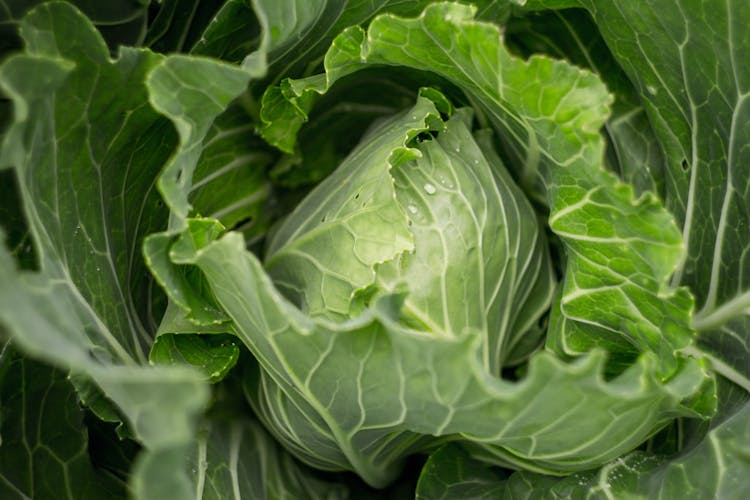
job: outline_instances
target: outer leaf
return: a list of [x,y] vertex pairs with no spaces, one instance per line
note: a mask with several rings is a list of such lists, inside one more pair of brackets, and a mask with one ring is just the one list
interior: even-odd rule
[[[170,119],[179,133],[180,143],[178,150],[165,167],[157,183],[171,211],[170,226],[174,229],[182,229],[186,217],[193,208],[190,201],[197,203],[197,209],[206,210],[233,225],[257,214],[269,190],[261,169],[269,159],[251,149],[244,136],[249,130],[238,107],[224,114],[229,104],[243,92],[254,73],[209,59],[177,55],[167,58],[149,74],[147,84],[150,102],[154,108]],[[150,266],[159,266],[166,258],[164,247],[173,237],[174,233],[159,233],[151,236],[144,244],[146,260]],[[174,289],[182,289],[174,284],[182,278],[174,273],[160,273],[161,285]],[[198,320],[205,323],[221,321],[221,314],[216,311],[203,310]],[[188,295],[172,296],[181,304],[187,304],[196,299]],[[231,155],[244,150],[245,155],[235,158]],[[257,67],[253,71],[262,73],[263,68]],[[223,119],[215,121],[221,114]],[[231,189],[230,196],[225,195]]]
[[[599,351],[570,366],[545,353],[532,357],[527,377],[516,385],[488,376],[478,355],[479,339],[475,334],[454,338],[428,335],[398,326],[400,301],[395,297],[381,299],[372,311],[349,323],[333,324],[304,317],[275,290],[256,258],[245,251],[241,236],[233,232],[195,252],[194,261],[212,287],[215,297],[232,319],[232,328],[254,353],[264,369],[248,387],[257,409],[282,440],[307,462],[329,469],[352,468],[373,485],[383,485],[392,478],[402,456],[424,443],[410,433],[393,434],[405,430],[422,434],[448,435],[462,432],[473,440],[501,445],[503,459],[520,465],[565,470],[584,469],[619,454],[634,445],[675,412],[677,402],[694,391],[704,378],[696,364],[689,364],[666,386],[655,378],[656,361],[647,355],[611,384],[601,380],[604,358]],[[573,430],[582,427],[601,430],[594,436],[583,436]]]
[[254,5],[262,24],[277,28],[267,31],[269,38],[267,42],[269,73],[278,81],[278,75],[285,77],[293,76],[297,77],[309,75],[316,70],[331,42],[342,30],[350,26],[365,23],[380,12],[396,12],[407,15],[419,13],[429,2],[425,0],[405,2],[398,0],[380,0],[364,2],[350,0],[340,1],[318,0],[255,0]]
[[[750,22],[750,5],[741,1],[704,4],[685,0],[663,0],[622,6],[620,2],[556,1],[531,1],[532,6],[559,7],[578,5],[589,10],[612,52],[644,100],[649,118],[654,127],[666,159],[668,173],[665,184],[665,203],[681,224],[683,238],[688,250],[675,275],[672,283],[689,286],[696,296],[697,310],[692,324],[700,331],[698,347],[713,359],[717,369],[750,392],[750,321],[747,314],[750,303],[750,264],[746,257],[750,242],[750,233],[744,230],[750,222],[748,216],[750,169],[750,94],[750,68],[744,63],[750,52],[750,39],[745,28]],[[649,33],[647,37],[638,35],[641,31]]]
[[226,421],[218,418],[201,426],[196,447],[189,456],[190,467],[197,472],[194,476],[195,498],[210,499],[240,498],[259,499],[322,499],[331,500],[348,498],[348,492],[344,486],[325,482],[315,477],[310,470],[298,463],[275,442],[258,423],[252,420],[238,418]]
[[194,170],[203,151],[203,142],[214,120],[246,87],[252,74],[238,68],[207,59],[176,55],[166,59],[148,75],[149,99],[155,109],[171,119],[180,136],[180,147],[167,165],[159,178],[158,185],[172,211],[173,225],[179,228],[190,208],[186,193],[190,190]]
[[249,54],[259,47],[261,36],[261,27],[250,3],[245,0],[226,0],[207,27],[202,36],[191,49],[190,54],[201,55],[219,58],[234,63],[239,63]]
[[[278,17],[283,17],[285,12],[294,11],[303,6],[298,24],[306,28],[301,30],[310,36],[300,40],[291,38],[274,43],[269,41],[270,52],[269,61],[274,84],[282,78],[307,76],[317,70],[322,63],[329,68],[331,56],[330,44],[340,32],[353,25],[366,23],[380,11],[395,11],[404,14],[418,14],[429,2],[424,0],[405,2],[382,0],[375,2],[330,2],[326,0],[317,0],[313,2],[301,2],[297,0],[286,0],[282,2],[259,2],[258,8],[269,16],[269,22],[285,26]],[[265,89],[260,110],[261,134],[270,144],[289,154],[294,153],[295,136],[311,109],[313,101],[311,97],[290,106],[282,90],[272,86]],[[312,21],[315,21],[315,29],[308,30]],[[343,43],[342,51],[352,44]]]
[[288,155],[275,166],[271,173],[275,182],[289,188],[307,184],[314,185],[332,173],[360,141],[367,131],[379,121],[412,106],[420,88],[428,84],[422,76],[388,68],[374,68],[369,71],[362,71],[343,81],[330,92],[321,97],[310,112],[307,123],[300,131],[298,146],[293,155]]
[[212,125],[203,142],[201,155],[196,167],[188,200],[197,214],[217,219],[227,228],[241,230],[249,240],[264,235],[274,215],[268,204],[271,188],[266,172],[276,156],[254,133],[254,126],[241,106],[234,105],[220,115]]
[[[272,29],[267,29],[261,45],[267,52],[270,79],[276,84],[281,78],[308,76],[319,70],[324,56],[334,38],[345,29],[354,25],[365,25],[376,15],[387,12],[402,15],[416,15],[429,4],[430,0],[378,0],[370,1],[348,0],[341,1],[321,0],[254,0],[253,5],[261,25]],[[481,7],[481,15],[489,19],[505,19],[511,7],[506,0],[477,0],[476,4]],[[252,38],[251,31],[244,30],[232,33],[233,45],[247,44]],[[252,65],[258,56],[250,56],[244,63]],[[231,7],[233,12],[239,12],[238,7]]]
[[451,443],[444,446],[432,453],[423,468],[420,477],[415,496],[417,500],[427,499],[432,500],[462,498],[483,499],[487,500],[501,498],[504,491],[504,481],[505,475],[498,469],[492,469],[481,463],[471,459],[470,455],[457,444]]
[[[138,256],[141,237],[166,223],[157,194],[153,189],[154,178],[171,149],[175,137],[168,123],[146,106],[145,75],[160,58],[146,51],[124,50],[118,60],[110,61],[105,43],[79,11],[64,3],[49,3],[34,10],[23,20],[21,32],[27,43],[27,54],[11,57],[0,69],[0,84],[15,103],[15,120],[4,140],[1,163],[15,167],[30,231],[39,257],[39,273],[18,272],[13,260],[3,247],[0,252],[0,319],[23,352],[89,378],[115,403],[138,438],[152,454],[177,454],[192,437],[192,419],[207,400],[207,390],[195,373],[185,369],[157,369],[138,365],[145,360],[144,347],[149,341],[148,277]],[[134,473],[161,475],[160,481],[179,494],[185,483],[184,469],[166,470],[156,463],[159,473],[142,466]]]
[[7,232],[7,245],[22,268],[31,269],[35,267],[37,262],[31,242],[31,236],[23,216],[22,205],[15,174],[12,170],[0,170],[0,226]]
[[[525,472],[516,472],[508,480],[497,476],[493,479],[490,471],[483,471],[481,462],[474,461],[458,447],[443,448],[431,457],[424,469],[417,494],[424,493],[426,498],[437,498],[455,491],[489,492],[493,498],[528,499],[564,498],[568,499],[655,498],[741,498],[749,487],[746,471],[750,461],[750,454],[745,437],[749,431],[750,416],[747,405],[741,412],[709,433],[708,437],[699,446],[684,454],[669,460],[665,457],[638,452],[625,456],[595,472],[579,473],[562,479]],[[438,466],[439,475],[434,473]]]
[[[354,25],[365,25],[378,14],[388,12],[403,15],[417,15],[431,2],[427,0],[414,0],[406,2],[399,0],[379,0],[366,2],[349,0],[343,1],[315,0],[258,0],[255,4],[259,18],[271,26],[277,26],[276,34],[263,42],[268,49],[269,81],[277,83],[283,78],[298,78],[314,74],[329,56],[331,43],[343,30]],[[312,103],[288,106],[278,88],[264,86],[256,90],[258,95],[263,92],[260,120],[262,136],[272,145],[287,153],[294,153],[294,138],[302,123],[306,121]],[[482,14],[495,19],[505,18],[509,10],[509,5],[506,1],[480,0],[476,2],[482,7]],[[251,55],[244,64],[249,64],[256,58]],[[295,37],[289,36],[289,32],[301,34]],[[286,118],[282,123],[279,113]],[[273,111],[268,111],[275,106],[280,108]],[[289,16],[288,12],[294,12],[295,16]],[[430,83],[422,81],[422,86]]]
[[593,21],[583,9],[568,9],[561,11],[546,11],[526,13],[524,17],[510,20],[504,31],[508,45],[521,51],[527,57],[534,53],[542,52],[592,70],[603,80],[614,97],[611,115],[604,126],[604,133],[608,139],[606,159],[608,167],[617,173],[622,180],[632,185],[638,194],[648,191],[663,196],[665,167],[661,149],[648,119],[645,108],[635,88],[615,60]]
[[[148,193],[153,181],[147,177],[128,177],[129,169],[137,164],[156,172],[169,153],[172,134],[167,125],[141,103],[145,92],[135,84],[132,93],[116,96],[112,89],[129,81],[139,82],[156,61],[156,56],[145,52],[126,51],[117,63],[110,63],[103,42],[84,18],[70,7],[53,4],[39,8],[26,18],[23,33],[28,39],[28,55],[13,56],[2,68],[2,86],[13,98],[15,106],[15,124],[7,133],[0,158],[0,163],[15,167],[28,219],[43,260],[58,261],[46,265],[69,268],[67,280],[81,288],[95,311],[106,317],[113,328],[116,341],[123,346],[127,356],[141,357],[143,343],[147,341],[145,326],[149,318],[140,315],[146,308],[139,294],[132,294],[127,285],[144,292],[150,286],[142,264],[132,258],[138,251],[136,243],[142,234],[163,224],[164,212],[155,193],[145,197],[121,197],[120,188],[130,182],[142,193]],[[72,68],[72,64],[57,55],[92,58],[92,63]],[[51,8],[65,18],[68,24],[61,27],[45,17]],[[64,175],[56,175],[60,164],[71,166]],[[130,148],[138,140],[140,154],[134,156]],[[100,128],[92,129],[91,123],[96,118]],[[125,306],[109,309],[112,304],[121,302]],[[82,283],[95,276],[98,283]],[[62,47],[57,47],[55,35],[59,36]],[[113,175],[107,183],[101,177]],[[127,219],[131,212],[139,215]],[[141,132],[150,128],[151,135]],[[51,99],[56,93],[61,99]]]
[[225,0],[160,0],[158,13],[154,17],[148,28],[143,44],[156,51],[163,52],[186,52],[199,41],[207,28],[213,20],[216,13],[223,4]]
[[[743,187],[749,180],[746,157],[750,132],[744,124],[748,113],[748,71],[741,62],[750,51],[750,41],[742,28],[750,19],[750,9],[742,2],[702,4],[684,1],[645,2],[637,6],[611,2],[546,2],[529,2],[533,8],[542,5],[556,8],[578,6],[588,9],[606,41],[642,98],[667,163],[664,201],[680,222],[688,251],[672,282],[690,285],[699,307],[692,324],[699,330],[697,346],[689,350],[696,355],[708,355],[716,371],[738,385],[721,397],[722,419],[738,410],[739,414],[712,430],[696,449],[671,464],[659,465],[650,475],[648,466],[624,474],[626,482],[612,481],[631,465],[612,464],[591,481],[607,487],[600,492],[617,494],[635,488],[638,494],[652,496],[737,497],[745,493],[748,459],[737,436],[748,433],[741,422],[747,420],[747,408],[736,410],[737,402],[745,400],[750,389],[750,357],[747,308],[747,266],[744,255],[749,243],[746,233],[739,229],[747,223],[747,190]],[[555,489],[574,491],[570,485],[559,484]]]
[[[85,14],[101,31],[113,51],[121,44],[132,45],[140,44],[146,31],[148,8],[150,0],[113,0],[105,2],[99,2],[88,0],[73,0],[69,2],[82,10]],[[0,10],[0,54],[22,48],[22,41],[18,36],[17,30],[24,15],[38,5],[44,3],[44,0],[17,0],[13,1],[4,1]]]
[[163,335],[157,338],[150,352],[149,361],[154,364],[161,365],[192,365],[201,370],[211,382],[217,382],[223,379],[226,375],[235,365],[239,357],[240,352],[232,337],[223,335],[211,336],[187,335]]
[[562,480],[525,473],[514,474],[507,482],[503,498],[603,498],[681,498],[692,499],[717,498],[742,498],[750,488],[750,478],[747,473],[750,462],[750,447],[746,439],[750,431],[750,405],[746,405],[737,414],[711,431],[702,443],[687,453],[669,460],[664,457],[652,456],[637,452],[616,461],[595,473],[577,474]]
[[63,373],[40,363],[22,358],[6,343],[0,355],[0,399],[2,403],[1,433],[3,441],[0,451],[0,495],[6,499],[19,498],[59,498],[76,499],[125,498],[125,485],[115,477],[93,467],[88,454],[88,437],[74,389]]

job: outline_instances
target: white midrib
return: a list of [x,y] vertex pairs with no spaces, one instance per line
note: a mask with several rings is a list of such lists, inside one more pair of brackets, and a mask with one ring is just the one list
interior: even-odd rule
[[206,466],[207,444],[207,436],[205,435],[199,436],[198,441],[198,451],[197,466],[196,468],[198,473],[196,474],[197,478],[196,491],[195,499],[199,500],[203,498],[205,483],[205,479],[207,464]]
[[[703,309],[693,316],[692,327],[699,332],[717,330],[733,319],[750,313],[750,291],[745,291],[718,307],[709,310]],[[695,345],[691,345],[681,351],[687,354],[704,357],[710,361],[715,371],[750,393],[750,379],[730,365]]]
[[692,321],[692,327],[699,331],[706,331],[715,329],[720,327],[736,317],[750,313],[750,290],[736,296],[721,306],[708,310],[702,310],[695,314]]
[[709,360],[714,371],[737,385],[746,391],[750,393],[750,379],[722,360],[711,354],[701,349],[697,345],[692,345],[685,348],[681,349],[681,353],[697,357],[701,357]]

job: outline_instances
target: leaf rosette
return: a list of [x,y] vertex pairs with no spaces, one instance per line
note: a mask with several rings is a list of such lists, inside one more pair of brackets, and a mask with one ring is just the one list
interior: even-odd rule
[[[294,149],[294,133],[307,119],[316,100],[342,78],[373,65],[404,66],[435,73],[460,89],[492,130],[473,130],[473,111],[454,107],[435,88],[423,88],[413,108],[375,123],[353,150],[272,233],[264,263],[246,249],[240,236],[207,219],[184,219],[184,231],[153,240],[147,255],[170,257],[151,268],[173,296],[194,294],[227,316],[210,325],[197,320],[190,306],[168,315],[160,331],[173,334],[219,329],[238,336],[259,362],[246,376],[246,396],[270,431],[304,462],[326,470],[354,470],[370,484],[383,487],[396,475],[407,455],[455,439],[485,461],[554,474],[594,468],[632,449],[677,416],[709,416],[713,410],[713,384],[702,363],[677,353],[693,336],[688,320],[693,301],[686,290],[669,288],[667,280],[683,254],[680,235],[671,216],[652,195],[635,199],[632,190],[602,168],[603,141],[597,130],[606,119],[610,97],[595,75],[540,55],[524,61],[509,54],[495,25],[474,20],[472,7],[438,2],[413,19],[386,14],[375,18],[366,30],[351,27],[336,38],[325,58],[326,74],[287,82],[266,91],[261,112],[263,136],[282,149]],[[525,166],[526,187],[542,194],[552,230],[567,255],[560,287],[552,268],[544,228],[526,193],[515,183],[496,151],[497,144],[505,145],[511,158]],[[502,370],[526,361],[520,381],[503,380]],[[175,265],[200,271],[198,278],[175,280]],[[551,316],[546,331],[539,321],[548,310]]]
[[[417,497],[641,495],[680,491],[694,477],[707,478],[693,490],[709,494],[740,490],[747,459],[748,386],[746,234],[747,70],[740,65],[748,41],[740,27],[750,11],[730,1],[711,10],[686,8],[683,0],[653,0],[634,7],[579,0],[477,1],[478,6],[432,1],[327,2],[302,0],[118,2],[105,9],[79,2],[94,22],[67,3],[31,1],[8,10],[8,22],[26,46],[0,64],[1,115],[7,125],[0,157],[0,334],[11,339],[0,355],[2,433],[26,425],[15,441],[26,446],[31,467],[25,470],[12,447],[0,448],[0,490],[31,496],[82,477],[91,479],[90,495],[129,490],[136,498],[245,496],[346,497],[345,476],[320,475],[298,462],[329,471],[353,471],[373,487],[386,487],[396,480],[411,454],[430,453],[417,486]],[[119,426],[110,462],[93,453],[110,422]],[[59,461],[50,480],[43,465],[48,454]],[[70,417],[61,423],[47,417],[57,409]],[[138,46],[114,49],[124,39]]]

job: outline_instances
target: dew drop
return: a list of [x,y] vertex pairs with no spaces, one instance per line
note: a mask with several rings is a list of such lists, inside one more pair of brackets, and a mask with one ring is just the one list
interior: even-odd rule
[[451,180],[445,177],[443,177],[441,176],[439,180],[440,184],[444,186],[449,189],[453,188],[454,186]]
[[434,194],[436,191],[436,187],[429,183],[427,183],[423,185],[425,192],[429,194]]

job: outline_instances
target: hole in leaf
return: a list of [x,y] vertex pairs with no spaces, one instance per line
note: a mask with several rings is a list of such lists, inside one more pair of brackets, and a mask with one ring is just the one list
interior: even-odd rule
[[410,143],[409,146],[413,146],[420,143],[430,141],[437,137],[437,131],[427,131],[419,133]]

